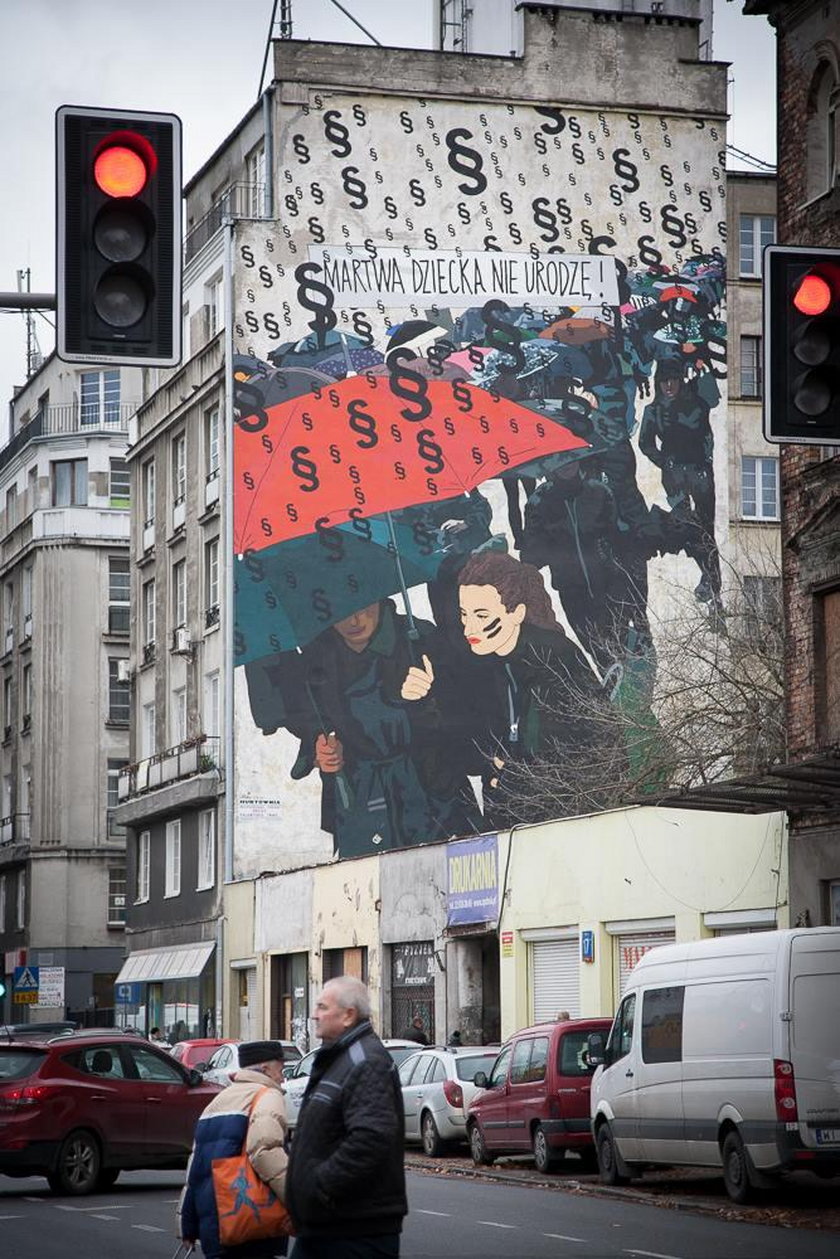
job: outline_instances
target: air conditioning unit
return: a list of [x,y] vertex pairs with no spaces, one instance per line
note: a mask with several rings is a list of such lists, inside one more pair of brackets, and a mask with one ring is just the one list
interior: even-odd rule
[[173,633],[173,649],[174,653],[188,656],[192,654],[193,646],[187,626],[178,626]]
[[133,672],[131,668],[130,661],[126,659],[120,659],[117,663],[117,680],[122,683],[126,683],[131,682],[133,676]]

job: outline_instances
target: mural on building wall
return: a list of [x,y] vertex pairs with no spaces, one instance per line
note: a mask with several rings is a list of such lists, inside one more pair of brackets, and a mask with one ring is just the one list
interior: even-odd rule
[[579,752],[603,735],[589,717],[591,702],[621,702],[621,677],[633,672],[635,703],[649,704],[656,673],[655,635],[648,615],[650,566],[678,556],[684,578],[713,612],[721,597],[720,561],[715,540],[715,467],[724,468],[721,393],[725,386],[723,134],[704,121],[559,109],[314,96],[311,105],[281,111],[278,221],[235,228],[234,409],[235,660],[238,669],[237,770],[257,755],[264,775],[275,776],[268,746],[283,751],[283,769],[258,792],[278,799],[293,849],[296,832],[319,827],[340,857],[489,831],[505,824],[505,767],[547,753]]

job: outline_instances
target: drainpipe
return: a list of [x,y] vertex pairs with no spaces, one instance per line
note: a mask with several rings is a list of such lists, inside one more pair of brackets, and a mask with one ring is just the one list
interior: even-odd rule
[[264,214],[267,219],[272,219],[274,214],[273,201],[273,154],[274,146],[273,123],[273,106],[274,88],[270,85],[262,95],[262,109],[264,133],[265,161],[266,176],[264,194]]
[[225,380],[225,439],[224,518],[223,541],[225,558],[224,575],[225,594],[222,619],[224,674],[224,785],[224,882],[232,882],[234,875],[234,826],[235,782],[234,759],[234,671],[233,664],[234,588],[233,479],[233,375],[232,371],[233,349],[233,223],[229,220],[224,224],[225,344],[224,364]]

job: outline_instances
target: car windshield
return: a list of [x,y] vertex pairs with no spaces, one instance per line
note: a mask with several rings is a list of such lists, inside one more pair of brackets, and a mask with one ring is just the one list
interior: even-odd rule
[[37,1050],[25,1048],[7,1048],[0,1046],[0,1082],[17,1080],[27,1077],[35,1071],[45,1055]]
[[412,1056],[417,1053],[418,1046],[416,1044],[409,1047],[392,1047],[388,1048],[388,1052],[398,1068],[407,1058]]
[[463,1056],[459,1054],[455,1060],[455,1071],[458,1079],[472,1082],[476,1073],[482,1071],[489,1075],[497,1056],[496,1051],[488,1054]]

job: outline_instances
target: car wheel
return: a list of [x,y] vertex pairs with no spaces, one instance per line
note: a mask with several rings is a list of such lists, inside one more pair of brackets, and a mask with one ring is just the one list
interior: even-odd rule
[[441,1139],[433,1116],[430,1112],[424,1111],[421,1121],[421,1135],[423,1152],[429,1157],[438,1157],[443,1153],[444,1143]]
[[489,1154],[482,1134],[478,1123],[473,1123],[469,1130],[469,1140],[471,1155],[475,1166],[490,1165],[493,1161],[493,1156]]
[[534,1130],[532,1138],[533,1153],[536,1170],[541,1173],[547,1173],[551,1171],[556,1163],[557,1155],[549,1146],[546,1134],[542,1126],[538,1124]]
[[92,1192],[96,1186],[100,1171],[101,1157],[97,1140],[90,1132],[78,1131],[70,1134],[61,1145],[55,1169],[47,1178],[53,1192],[74,1195],[83,1195]]
[[97,1177],[96,1186],[97,1190],[106,1190],[112,1187],[117,1181],[120,1175],[121,1168],[101,1168]]
[[599,1175],[603,1184],[614,1186],[628,1183],[628,1177],[621,1174],[618,1168],[617,1155],[613,1135],[609,1124],[605,1122],[597,1131],[596,1144]]
[[736,1131],[730,1131],[725,1138],[722,1149],[723,1172],[725,1185],[728,1195],[735,1203],[744,1204],[752,1198],[753,1192],[749,1177],[746,1152],[742,1140]]

